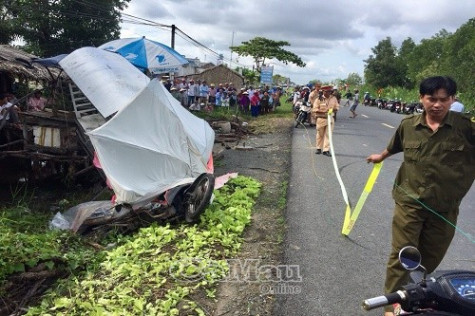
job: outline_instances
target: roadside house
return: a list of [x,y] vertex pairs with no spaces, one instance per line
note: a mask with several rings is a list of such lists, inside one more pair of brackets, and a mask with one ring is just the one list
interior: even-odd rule
[[[34,62],[37,57],[9,45],[0,45],[0,93],[14,93],[18,100],[15,104],[20,108],[18,115],[20,119],[22,131],[6,124],[0,127],[0,166],[4,169],[13,172],[12,179],[24,177],[30,180],[38,179],[56,174],[64,179],[64,176],[74,177],[79,173],[91,169],[91,160],[79,138],[74,112],[65,110],[65,105],[69,95],[64,93],[63,85],[69,81],[66,75],[58,68],[47,68],[40,64]],[[26,102],[35,88],[47,88],[50,96],[47,106],[43,111],[27,111]]]
[[234,87],[238,90],[244,86],[244,77],[235,71],[222,64],[210,68],[203,71],[197,74],[187,76],[187,78],[197,80],[202,80],[200,81],[206,80],[207,84],[214,83],[216,86],[220,83],[232,83]]

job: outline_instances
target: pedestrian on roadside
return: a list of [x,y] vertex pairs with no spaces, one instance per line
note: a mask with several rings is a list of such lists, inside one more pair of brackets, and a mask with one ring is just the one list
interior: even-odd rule
[[36,91],[35,89],[33,96],[30,97],[27,102],[27,110],[30,111],[40,111],[44,110],[45,107],[47,102],[47,99],[42,96],[42,91],[38,89]]
[[224,97],[224,89],[222,88],[218,88],[215,97],[215,106],[220,107],[222,106],[222,102]]
[[[403,119],[387,147],[382,153],[368,156],[367,162],[378,163],[399,152],[404,153],[404,160],[400,167],[395,180],[392,194],[395,201],[395,207],[392,224],[392,244],[386,272],[385,293],[393,293],[408,281],[408,272],[398,263],[398,253],[404,246],[415,246],[421,251],[422,263],[429,273],[433,272],[441,262],[453,238],[461,201],[471,187],[475,177],[475,124],[473,118],[448,111],[456,93],[456,82],[449,77],[437,76],[426,78],[420,83],[419,92],[424,111],[421,115],[411,115]],[[384,316],[392,316],[394,311],[399,306],[386,306]]]
[[276,111],[277,107],[278,107],[281,105],[280,100],[280,98],[282,94],[282,88],[280,87],[276,87],[278,88],[274,90],[272,97],[272,112]]
[[351,118],[355,118],[358,115],[355,111],[359,103],[359,91],[360,90],[356,89],[354,91],[354,98],[353,103],[349,109],[352,114],[353,115],[349,117]]
[[260,98],[261,112],[263,114],[268,114],[270,111],[270,97],[268,91],[264,91],[262,97]]
[[[334,90],[333,88],[332,95],[336,97],[338,103],[338,107],[339,107],[341,99],[341,94],[338,90],[338,89],[335,88]],[[339,109],[334,110],[333,115],[335,121],[336,123],[337,118],[337,114],[338,110]]]
[[450,107],[450,111],[461,112],[465,111],[464,110],[464,105],[459,101],[458,97],[455,97],[454,101],[451,105]]
[[350,101],[354,100],[353,99],[353,93],[352,95],[351,91],[349,91],[343,96],[346,98],[346,102],[344,104],[345,107],[350,105]]
[[[316,114],[317,119],[316,124],[316,149],[317,147],[316,154],[322,154],[326,156],[331,157],[329,140],[328,115],[329,110],[338,111],[339,105],[335,96],[331,94],[332,90],[332,86],[324,86],[320,88],[322,89],[323,94],[322,98],[317,98],[313,107]],[[332,129],[333,131],[334,125],[334,120],[333,116],[330,116]]]
[[243,91],[240,98],[240,103],[242,110],[244,114],[248,114],[249,112],[250,101],[248,92],[247,91]]
[[200,86],[199,87],[199,101],[198,101],[202,107],[203,106],[206,109],[208,109],[208,105],[207,107],[208,101],[209,91],[209,87],[207,84],[206,80],[203,80]]
[[251,109],[251,113],[252,117],[256,117],[259,115],[260,109],[260,105],[259,92],[257,89],[251,97],[250,100]]
[[295,110],[297,103],[300,99],[301,91],[299,86],[296,86],[294,89],[292,103],[293,106],[292,107],[293,112],[295,113]]
[[216,95],[217,91],[214,83],[211,83],[210,86],[209,91],[208,102],[208,106],[207,110],[209,111],[213,111],[216,100]]
[[171,87],[170,90],[171,95],[177,100],[180,101],[181,99],[181,94],[179,90],[175,87]]
[[7,103],[3,106],[3,111],[7,114],[6,116],[6,120],[11,123],[16,127],[20,128],[20,122],[19,118],[18,113],[20,110],[19,106],[17,105],[18,101],[17,97],[12,93],[6,93],[5,95],[7,99]]
[[163,83],[165,87],[169,92],[171,91],[172,83],[170,79],[168,79]]
[[179,90],[180,96],[180,100],[183,107],[187,108],[186,104],[187,96],[187,90],[186,88],[182,88]]
[[187,94],[188,98],[187,107],[190,108],[195,102],[195,98],[196,94],[195,93],[196,89],[196,85],[193,79],[191,79],[187,89]]
[[194,96],[195,94],[194,103],[197,104],[199,107],[200,103],[200,94],[201,80],[197,80],[196,84],[194,86]]
[[187,93],[183,93],[183,88],[185,92],[188,90],[188,84],[186,80],[186,78],[182,78],[182,79],[178,86],[179,90],[181,93],[182,99],[181,97],[181,102],[182,106],[187,107],[188,98]]
[[[310,92],[309,97],[309,101],[310,105],[312,108],[313,110],[313,106],[318,98],[322,96],[322,92],[320,89],[321,85],[319,84],[315,84],[314,89]],[[316,112],[312,110],[310,113],[309,118],[310,126],[315,126],[317,118],[316,117]]]

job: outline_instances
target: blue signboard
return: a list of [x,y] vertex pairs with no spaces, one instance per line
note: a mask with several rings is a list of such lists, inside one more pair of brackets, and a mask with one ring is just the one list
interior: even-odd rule
[[273,68],[274,67],[262,67],[261,70],[261,78],[260,82],[263,83],[268,84],[272,84]]

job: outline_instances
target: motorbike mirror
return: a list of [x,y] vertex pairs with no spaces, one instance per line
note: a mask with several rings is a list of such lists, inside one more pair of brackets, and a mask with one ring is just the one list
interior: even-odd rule
[[399,260],[402,265],[405,269],[410,271],[415,270],[420,266],[421,262],[421,255],[419,251],[416,247],[410,246],[405,246],[407,247],[402,248],[399,253]]

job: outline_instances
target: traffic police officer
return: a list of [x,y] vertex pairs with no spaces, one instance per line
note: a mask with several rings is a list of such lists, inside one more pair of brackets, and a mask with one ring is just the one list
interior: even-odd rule
[[[328,118],[327,112],[331,109],[335,112],[338,111],[339,104],[335,96],[331,94],[333,87],[331,86],[324,86],[320,88],[323,92],[322,98],[317,98],[314,102],[312,109],[315,113],[317,118],[316,123],[316,147],[317,149],[316,154],[322,154],[326,156],[331,157],[329,139]],[[334,126],[334,119],[332,115],[331,118],[332,130]]]

